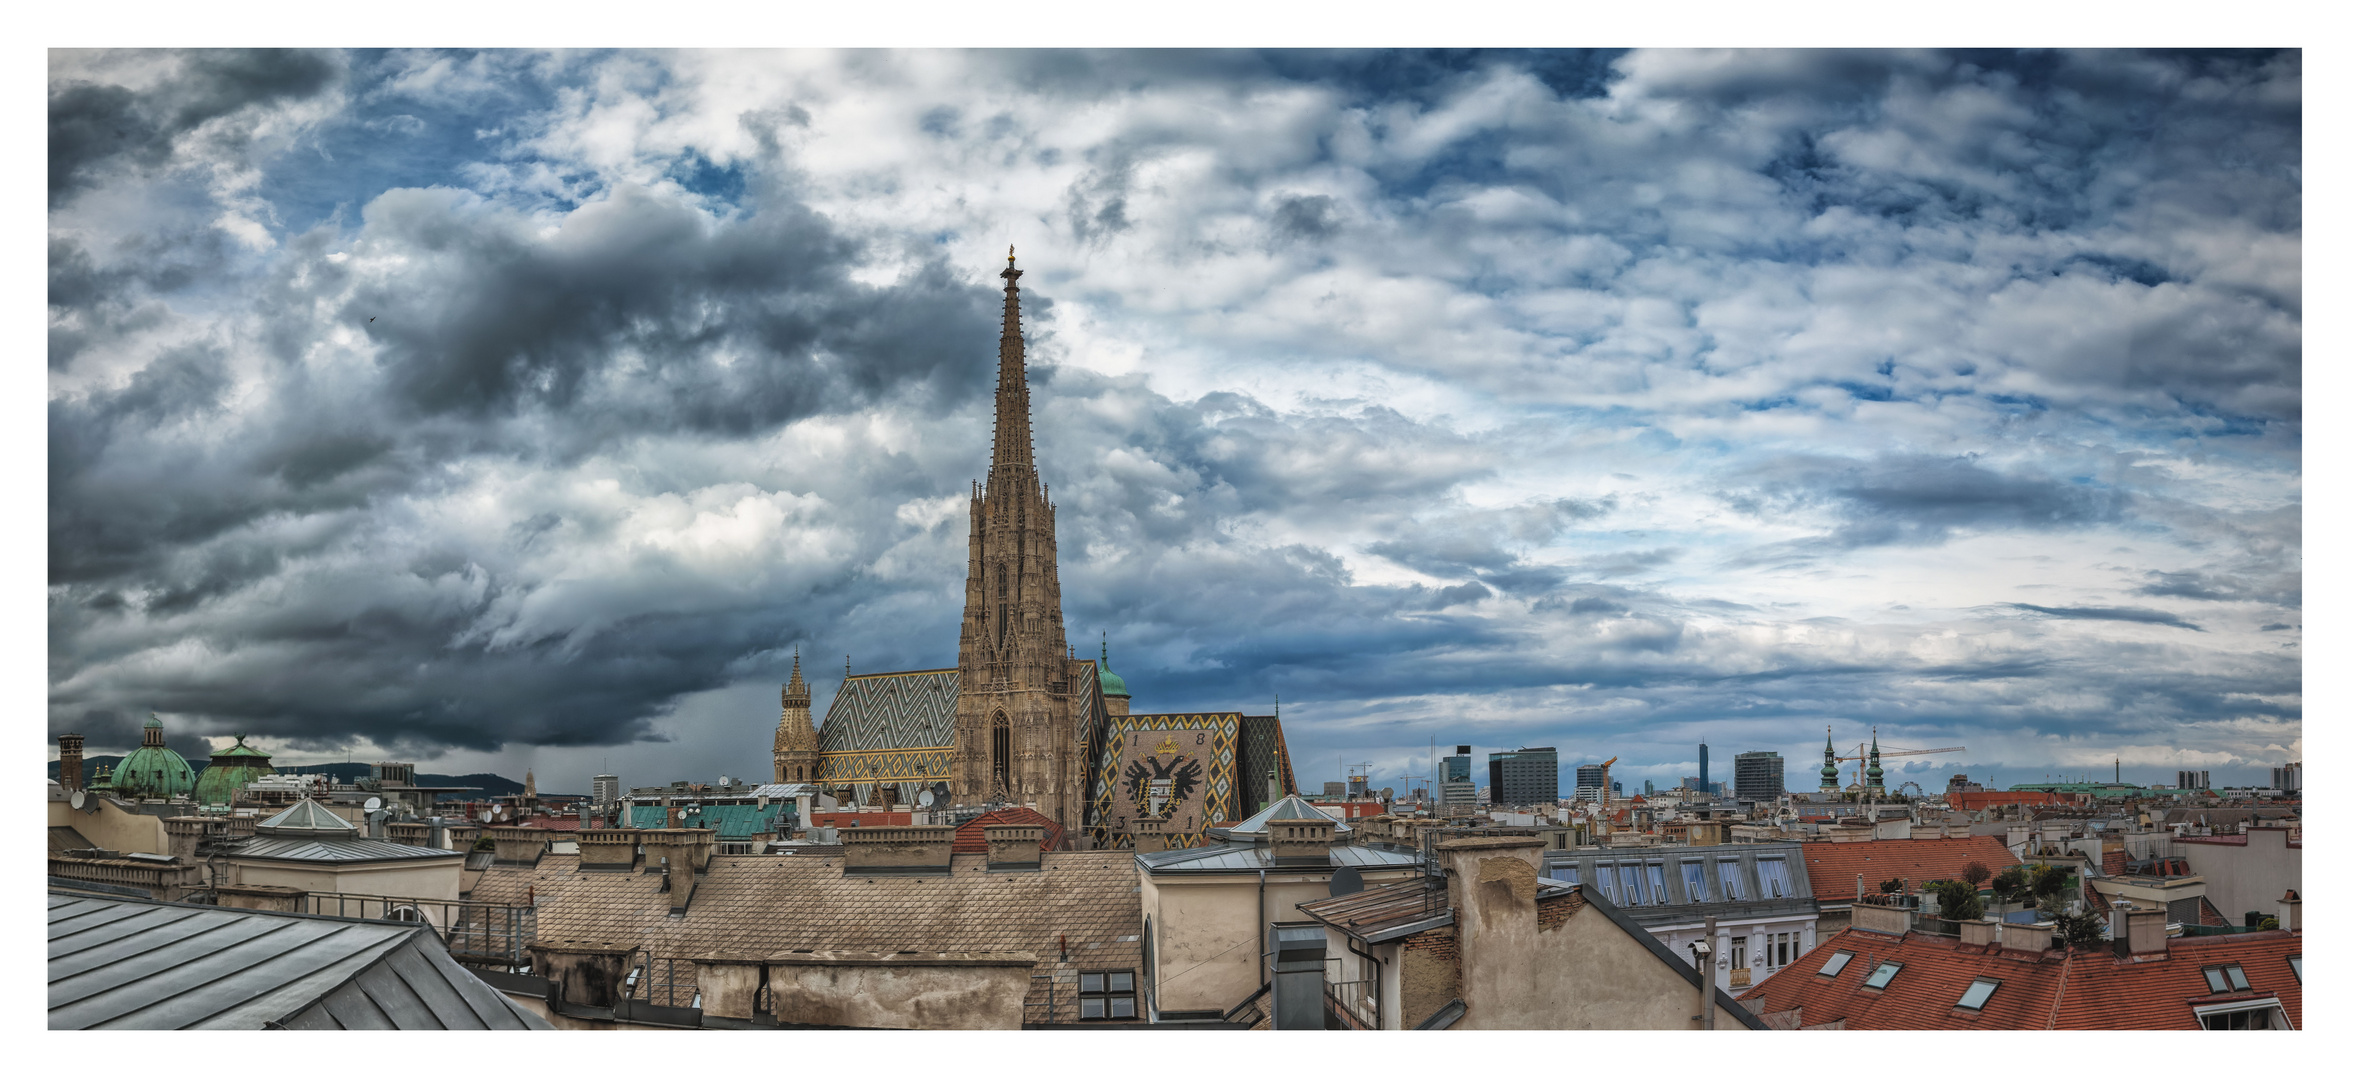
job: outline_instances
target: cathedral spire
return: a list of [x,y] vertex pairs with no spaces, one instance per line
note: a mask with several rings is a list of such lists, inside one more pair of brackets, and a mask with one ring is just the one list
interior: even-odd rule
[[996,422],[989,487],[998,488],[1004,483],[1025,490],[1036,484],[1031,433],[1024,346],[1020,322],[1018,278],[1024,273],[1015,267],[1013,248],[1010,244],[1007,268],[998,275],[1006,282],[996,397]]

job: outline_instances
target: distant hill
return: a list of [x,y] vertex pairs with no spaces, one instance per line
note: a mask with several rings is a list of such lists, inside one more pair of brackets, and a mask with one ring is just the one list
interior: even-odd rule
[[[415,780],[421,787],[466,787],[480,789],[456,794],[468,798],[520,795],[524,789],[522,783],[496,774],[478,773],[458,776],[420,773]],[[327,763],[292,767],[284,771],[305,775],[324,774],[339,782],[349,783],[368,776],[370,767],[367,763]],[[84,758],[84,783],[94,780],[98,768],[102,765],[112,769],[123,759],[118,754]],[[59,778],[60,762],[53,760],[48,763],[48,776],[52,781]],[[191,766],[201,775],[208,762],[192,761]]]

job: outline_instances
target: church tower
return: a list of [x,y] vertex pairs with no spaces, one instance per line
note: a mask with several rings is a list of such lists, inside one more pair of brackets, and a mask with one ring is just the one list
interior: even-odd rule
[[781,715],[773,745],[773,783],[812,783],[817,779],[819,743],[812,716],[809,688],[802,675],[797,650],[790,679],[781,692]]
[[1082,742],[1074,730],[1074,694],[1060,602],[1053,506],[1034,464],[1016,267],[1011,247],[1007,267],[999,276],[1005,281],[992,461],[987,479],[975,486],[970,499],[969,567],[959,650],[959,677],[951,777],[952,799],[965,806],[997,801],[1029,805],[1072,830],[1080,825],[1085,777]]

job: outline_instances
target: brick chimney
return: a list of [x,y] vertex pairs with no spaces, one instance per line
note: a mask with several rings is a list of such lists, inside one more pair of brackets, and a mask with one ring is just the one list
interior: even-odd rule
[[2278,923],[2280,929],[2293,932],[2302,932],[2301,923],[2301,900],[2296,890],[2288,890],[2278,903]]
[[60,760],[59,781],[64,790],[70,792],[84,789],[83,749],[84,736],[77,734],[63,734],[59,736]]
[[1272,819],[1267,822],[1267,834],[1270,840],[1272,861],[1278,865],[1330,865],[1330,851],[1335,833],[1335,821],[1324,818]]
[[[2167,950],[2167,913],[2164,909],[2152,910],[2120,910],[2127,906],[2123,903],[2114,904],[2114,953],[2121,958],[2140,957],[2166,958]],[[2115,928],[2123,922],[2127,932],[2120,936]]]
[[844,828],[837,831],[844,848],[843,865],[845,875],[920,875],[945,874],[949,871],[954,840],[954,827],[943,826],[897,826]]
[[1134,850],[1139,853],[1153,853],[1167,850],[1167,837],[1165,831],[1167,815],[1149,815],[1133,819],[1132,830]]
[[1044,827],[1036,824],[993,824],[985,826],[983,830],[987,846],[987,868],[992,870],[1038,871],[1042,862],[1041,846],[1044,836]]

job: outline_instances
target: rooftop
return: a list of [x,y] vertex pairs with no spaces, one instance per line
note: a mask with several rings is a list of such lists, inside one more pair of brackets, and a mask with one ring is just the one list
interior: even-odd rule
[[1980,861],[1994,874],[2021,862],[1999,839],[1992,836],[1975,836],[1966,838],[1885,840],[1849,842],[1813,842],[1800,845],[1815,896],[1822,903],[1854,900],[1858,875],[1863,874],[1866,892],[1874,892],[1882,881],[1900,877],[1912,885],[1933,880],[1960,879],[1965,865]]
[[51,1030],[140,1029],[547,1029],[548,1023],[518,1006],[452,961],[430,930],[417,924],[377,922],[51,892],[48,899],[48,1026]]
[[[1739,998],[1769,1015],[1797,1009],[1796,1026],[1808,1027],[1837,1022],[1848,1030],[2196,1029],[2202,1027],[2198,1009],[2277,999],[2293,1028],[2301,1025],[2301,975],[2292,963],[2304,954],[2301,935],[2281,931],[2170,939],[2165,955],[2117,959],[2108,950],[2049,951],[2035,957],[2003,952],[1995,945],[1964,945],[1957,938],[1912,933],[1896,938],[1852,928],[1839,933]],[[2237,964],[2248,989],[2213,992],[2205,969]],[[1981,979],[1996,984],[1975,1009],[1958,1005]],[[1899,965],[1878,990],[1864,984],[1890,963]],[[1850,955],[1834,974],[1821,973],[1839,952]]]

